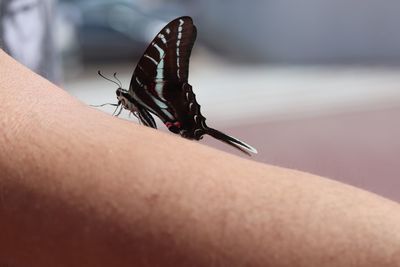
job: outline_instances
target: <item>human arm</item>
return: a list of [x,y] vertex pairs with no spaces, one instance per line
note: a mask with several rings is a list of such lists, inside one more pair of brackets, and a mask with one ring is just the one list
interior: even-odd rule
[[194,142],[189,141],[112,117],[84,105],[60,89],[29,71],[0,51],[0,259],[16,266],[263,266],[400,266],[400,208],[397,204],[367,192],[314,175],[262,164],[223,153]]

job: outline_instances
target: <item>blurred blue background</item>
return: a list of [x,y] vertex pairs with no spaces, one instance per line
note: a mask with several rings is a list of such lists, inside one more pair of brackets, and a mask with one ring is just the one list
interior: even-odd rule
[[[117,71],[124,85],[128,86],[134,67],[150,41],[167,22],[181,15],[191,15],[198,29],[198,38],[192,54],[189,79],[209,125],[233,135],[255,146],[260,153],[253,158],[258,161],[311,172],[349,183],[400,201],[400,60],[399,1],[358,0],[300,0],[296,1],[280,0],[229,1],[95,0],[76,1],[2,0],[0,14],[3,18],[0,33],[3,48],[22,62],[44,76],[59,84],[69,92],[89,105],[115,101],[115,86],[97,76],[98,69],[109,75]],[[31,32],[43,45],[22,45],[22,37]],[[28,13],[36,23],[38,18],[46,18],[41,31],[26,29],[35,24],[28,22]],[[205,138],[204,143],[232,153],[236,151],[210,138]],[[39,47],[47,47],[34,55],[42,54],[41,64],[33,64],[35,57],[29,56],[29,51],[36,51]],[[125,113],[122,117],[137,122]],[[11,38],[13,30],[19,38]],[[107,113],[113,109],[102,108]]]

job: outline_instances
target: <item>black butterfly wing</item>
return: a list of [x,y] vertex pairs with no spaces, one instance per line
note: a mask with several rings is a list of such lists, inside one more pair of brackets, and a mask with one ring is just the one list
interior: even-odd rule
[[144,108],[140,106],[138,106],[137,110],[138,116],[140,120],[143,124],[143,125],[154,128],[156,129],[157,127],[156,123],[154,119],[150,113]]
[[187,83],[183,83],[181,93],[174,98],[171,98],[171,103],[176,107],[177,117],[181,125],[179,133],[184,137],[191,139],[200,140],[203,135],[207,134],[232,146],[249,155],[252,153],[257,153],[256,149],[242,141],[238,139],[221,132],[215,129],[211,128],[206,125],[206,118],[202,115],[200,110],[200,106],[197,101],[191,85]]
[[156,128],[155,123],[149,111],[159,117],[165,124],[169,123],[169,130],[179,134],[186,138],[199,140],[204,134],[208,134],[224,142],[233,146],[247,154],[257,152],[254,148],[235,138],[227,135],[219,131],[208,127],[205,122],[205,117],[201,116],[200,106],[197,102],[191,86],[188,84],[189,64],[190,55],[197,35],[197,31],[190,17],[180,17],[167,24],[157,35],[150,44],[142,57],[139,61],[132,77],[129,90],[130,95],[138,108],[139,118],[145,125]]
[[171,100],[177,99],[182,92],[182,84],[187,82],[190,56],[196,37],[197,31],[191,18],[186,16],[175,19],[166,25],[157,35],[150,44],[141,58],[138,63],[131,80],[129,91],[135,101],[141,106],[159,117],[165,122],[172,122],[177,121],[176,105],[171,105]]

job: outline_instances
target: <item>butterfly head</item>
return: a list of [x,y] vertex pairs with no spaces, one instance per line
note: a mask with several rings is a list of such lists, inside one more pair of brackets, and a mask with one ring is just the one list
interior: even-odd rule
[[122,97],[122,88],[118,87],[120,88],[117,88],[116,93],[118,99]]
[[98,70],[98,74],[103,78],[117,85],[118,87],[116,91],[118,102],[117,106],[123,105],[122,106],[125,108],[129,108],[129,103],[128,98],[129,100],[129,95],[128,91],[122,88],[122,84],[118,78],[116,77],[116,73],[113,75],[116,81],[112,80],[111,79],[106,77],[99,71]]
[[122,105],[124,108],[129,109],[130,109],[129,104],[131,102],[130,100],[130,96],[128,91],[120,87],[118,89],[117,87],[116,93],[118,101],[118,105]]

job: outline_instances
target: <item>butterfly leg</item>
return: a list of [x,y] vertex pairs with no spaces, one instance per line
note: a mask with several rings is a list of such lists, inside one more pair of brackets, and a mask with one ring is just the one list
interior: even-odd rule
[[117,106],[118,106],[118,104],[110,103],[103,103],[105,104],[95,105],[90,105],[88,106],[97,107],[102,107],[106,105]]
[[[115,114],[116,117],[118,117],[122,112],[123,107],[121,106],[120,105],[120,109],[117,113],[117,114]],[[116,109],[113,113],[113,116],[115,112],[116,113],[116,112],[118,108],[118,105]]]
[[139,113],[137,112],[130,112],[130,114],[132,114],[138,119],[139,125],[144,125],[141,118],[140,117]]
[[128,114],[131,115],[132,114],[134,116],[138,119],[139,119],[139,116],[137,112],[136,111],[132,112],[132,111]]

